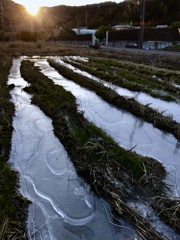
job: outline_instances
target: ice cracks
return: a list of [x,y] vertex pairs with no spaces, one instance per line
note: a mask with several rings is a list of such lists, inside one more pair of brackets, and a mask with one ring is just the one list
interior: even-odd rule
[[[87,198],[87,194],[79,184],[77,178],[75,171],[63,147],[55,137],[53,131],[51,120],[45,116],[39,108],[30,104],[31,99],[30,95],[26,94],[23,89],[27,84],[20,76],[20,72],[19,70],[21,59],[15,59],[9,76],[8,84],[14,84],[15,88],[11,92],[12,100],[16,107],[15,116],[13,120],[14,131],[12,141],[12,148],[10,161],[18,171],[21,177],[20,180],[22,184],[21,192],[32,201],[35,199],[35,195],[39,198],[49,202],[54,211],[66,222],[73,225],[80,225],[85,224],[93,219],[94,215],[93,207]],[[41,208],[40,200],[36,200],[36,204]],[[81,197],[78,196],[77,191],[81,192]],[[64,205],[62,207],[62,201]]]
[[[28,234],[28,239],[39,240],[51,240],[66,239],[77,240],[81,239],[92,240],[97,240],[102,239],[107,240],[112,239],[116,240],[121,239],[133,239],[138,236],[128,223],[121,224],[120,220],[116,220],[117,225],[113,225],[113,217],[107,209],[107,205],[102,200],[95,197],[90,191],[88,186],[78,177],[72,164],[63,146],[55,136],[53,132],[52,120],[46,116],[39,108],[31,104],[31,96],[22,90],[28,84],[21,78],[20,71],[20,65],[24,57],[14,59],[9,76],[8,84],[13,84],[16,86],[11,91],[12,101],[15,105],[15,115],[13,119],[13,124],[14,130],[12,138],[12,147],[9,161],[19,173],[20,179],[20,191],[24,197],[28,198],[32,203],[29,208],[29,212],[27,224]],[[102,228],[107,230],[103,232]]]
[[[122,110],[116,108],[107,103],[101,99],[93,92],[89,91],[73,82],[62,77],[54,68],[50,67],[46,60],[42,60],[38,59],[34,65],[39,66],[43,74],[44,74],[54,81],[54,83],[63,86],[67,90],[71,92],[76,98],[78,105],[79,111],[83,111],[86,118],[97,126],[101,128],[109,135],[122,147],[126,149],[134,148],[136,152],[144,156],[149,156],[154,158],[163,163],[167,170],[168,174],[166,180],[167,184],[171,185],[174,189],[174,196],[180,196],[180,144],[176,138],[171,134],[166,133],[158,129],[153,127],[153,125],[145,122]],[[58,58],[55,58],[57,62],[62,63]]]
[[[175,102],[169,102],[150,96],[150,95],[143,92],[139,92],[131,91],[108,82],[102,80],[88,73],[77,68],[76,68],[70,64],[64,62],[63,59],[56,57],[55,60],[56,61],[69,68],[75,72],[87,77],[93,80],[101,83],[105,86],[110,88],[120,95],[129,98],[133,98],[138,102],[144,105],[147,105],[156,110],[166,116],[172,116],[173,120],[174,120],[180,123],[180,104]],[[69,60],[76,60],[76,58],[72,57],[65,57]]]

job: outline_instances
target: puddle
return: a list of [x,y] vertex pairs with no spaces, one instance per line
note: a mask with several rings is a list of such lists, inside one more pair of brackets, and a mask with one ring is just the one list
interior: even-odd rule
[[[87,77],[93,80],[101,83],[105,86],[110,88],[119,94],[119,95],[130,98],[133,98],[138,102],[144,105],[148,105],[147,104],[152,108],[155,109],[159,112],[163,112],[164,115],[172,116],[175,121],[180,122],[180,105],[179,103],[171,102],[167,102],[157,98],[152,97],[149,95],[145,93],[141,92],[136,92],[128,90],[129,89],[122,88],[116,85],[109,83],[90,74],[86,72],[76,68],[70,64],[66,63],[62,60],[60,58],[56,57],[57,58],[54,58],[56,62],[58,62],[63,65],[67,67],[77,73]],[[70,57],[68,59],[78,60],[78,58],[74,58]]]
[[27,225],[28,231],[28,238],[34,240],[58,240],[66,239],[77,240],[81,239],[92,240],[97,240],[102,239],[107,240],[114,239],[112,240],[127,239],[134,240],[138,237],[131,225],[121,219],[115,219],[110,212],[106,202],[90,193],[89,187],[78,177],[74,168],[63,146],[55,136],[53,132],[52,120],[45,115],[39,108],[31,104],[31,96],[22,90],[28,84],[20,77],[20,59],[14,59],[9,78],[8,84],[15,84],[15,88],[11,91],[12,101],[15,105],[15,115],[13,119],[13,124],[14,130],[12,140],[12,146],[11,155],[9,161],[20,174],[20,191],[22,195],[32,201],[32,203],[29,208],[29,213]]

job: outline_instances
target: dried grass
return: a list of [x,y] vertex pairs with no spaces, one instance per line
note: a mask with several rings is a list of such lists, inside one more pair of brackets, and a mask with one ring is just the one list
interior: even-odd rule
[[4,239],[5,234],[8,228],[9,222],[9,220],[7,216],[4,216],[1,222],[0,229],[0,239]]
[[180,199],[178,198],[173,198],[171,199],[166,196],[158,196],[153,199],[152,207],[156,210],[156,211],[159,216],[166,222],[172,226],[173,226],[173,228],[179,231],[180,231]]

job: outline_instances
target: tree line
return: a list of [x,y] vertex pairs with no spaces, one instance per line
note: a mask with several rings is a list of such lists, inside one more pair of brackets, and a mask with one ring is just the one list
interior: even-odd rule
[[[135,26],[140,26],[141,0],[125,0],[119,3],[111,2],[106,2],[98,4],[93,4],[82,6],[67,6],[63,5],[52,7],[42,7],[36,17],[29,16],[25,9],[22,5],[17,4],[11,0],[1,0],[3,7],[3,11],[0,11],[1,18],[0,27],[0,36],[2,31],[2,23],[5,30],[10,32],[30,31],[39,32],[46,31],[53,32],[53,29],[68,29],[84,27],[93,29],[97,29],[101,39],[105,30],[111,28],[111,26],[119,24],[131,24]],[[166,24],[171,27],[180,27],[180,0],[145,0],[145,27],[154,27],[160,24]],[[22,37],[27,38],[27,32],[23,32]],[[34,35],[31,36],[34,40]],[[31,28],[33,24],[34,29]]]

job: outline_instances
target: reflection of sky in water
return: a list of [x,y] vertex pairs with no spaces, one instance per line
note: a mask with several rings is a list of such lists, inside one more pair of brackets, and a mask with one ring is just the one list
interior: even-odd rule
[[29,231],[29,239],[42,240],[50,240],[65,239],[78,240],[82,239],[91,240],[96,240],[103,239],[103,240],[136,239],[137,235],[130,225],[121,219],[117,220],[112,216],[106,203],[101,199],[95,198],[90,192],[89,188],[83,181],[79,179],[69,158],[64,148],[57,138],[54,136],[52,122],[39,108],[30,104],[31,97],[22,90],[25,85],[26,87],[26,82],[20,78],[20,62],[17,58],[13,63],[8,83],[17,85],[11,92],[12,100],[15,104],[16,110],[13,122],[14,131],[12,141],[12,147],[10,161],[14,167],[20,174],[21,193],[33,202],[29,209],[28,227]]
[[106,86],[109,87],[118,93],[119,95],[127,97],[133,97],[136,101],[145,105],[150,103],[149,107],[156,109],[160,112],[165,112],[162,114],[169,115],[173,115],[173,119],[177,121],[178,122],[180,122],[180,105],[179,103],[171,102],[167,102],[160,99],[154,98],[147,94],[142,92],[137,92],[131,91],[127,89],[119,87],[116,85],[109,83],[92,75],[86,72],[76,68],[71,65],[64,62],[58,58],[56,60],[62,64],[62,65],[66,66],[76,72],[90,78],[95,81],[101,82],[102,83]]

